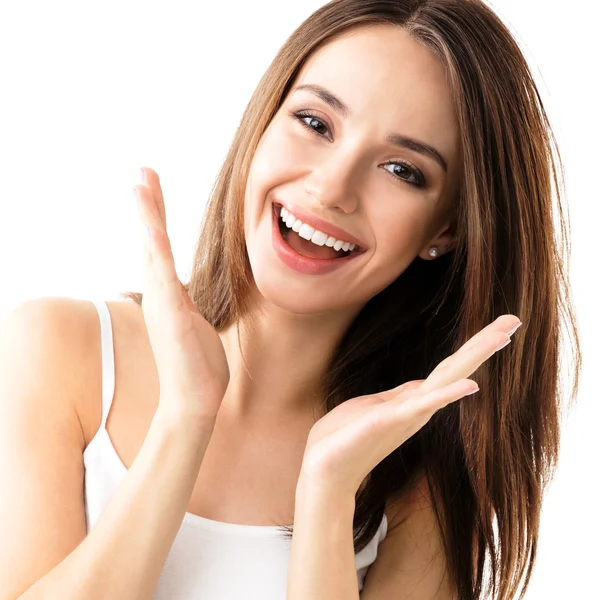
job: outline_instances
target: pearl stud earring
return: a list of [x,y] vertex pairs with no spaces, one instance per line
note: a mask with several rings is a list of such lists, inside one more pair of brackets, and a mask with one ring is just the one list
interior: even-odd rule
[[433,257],[437,257],[439,253],[439,251],[437,247],[431,247],[429,251],[429,255]]

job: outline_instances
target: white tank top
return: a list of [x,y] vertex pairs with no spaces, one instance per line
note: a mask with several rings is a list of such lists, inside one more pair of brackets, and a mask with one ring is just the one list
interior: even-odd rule
[[[227,600],[231,599],[284,600],[286,596],[289,557],[292,541],[283,537],[283,531],[277,526],[263,526],[234,524],[213,520],[186,512],[168,555],[152,600]],[[86,528],[90,531],[127,472],[113,446],[105,426],[114,394],[115,378],[112,329],[110,313],[106,302],[100,300],[93,301],[99,313],[102,349],[102,418],[100,427],[84,451],[85,481],[84,487]],[[377,556],[378,544],[386,537],[387,521],[385,514],[375,535],[366,547],[355,555],[358,586],[362,591],[366,572]]]

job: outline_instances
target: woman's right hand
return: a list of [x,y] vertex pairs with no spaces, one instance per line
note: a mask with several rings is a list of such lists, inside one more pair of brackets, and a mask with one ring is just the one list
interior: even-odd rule
[[143,224],[150,232],[145,244],[145,287],[142,300],[142,309],[157,369],[160,387],[159,413],[172,417],[195,420],[200,426],[212,429],[229,381],[230,374],[224,348],[217,332],[196,309],[176,272],[170,241],[167,234],[165,206],[159,178],[156,172],[147,167],[141,170],[145,183],[134,186],[139,213]]

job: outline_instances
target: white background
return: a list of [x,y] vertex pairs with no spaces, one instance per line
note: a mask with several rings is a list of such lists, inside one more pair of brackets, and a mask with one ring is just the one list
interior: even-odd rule
[[[3,2],[0,6],[0,260],[1,275],[0,316],[27,299],[45,296],[114,299],[125,290],[142,290],[140,227],[131,194],[139,166],[151,166],[160,175],[166,200],[170,233],[180,279],[186,279],[208,192],[252,92],[276,52],[297,25],[325,2],[309,0],[297,3],[268,0],[222,2]],[[552,8],[542,0],[497,0],[492,5],[517,36],[533,69],[565,160],[572,233],[572,282],[585,360],[578,404],[566,421],[559,469],[544,504],[538,558],[527,600],[598,597],[596,572],[600,564],[596,487],[598,457],[596,424],[600,415],[593,376],[599,356],[596,341],[600,328],[596,314],[598,259],[598,117],[596,24],[590,13],[592,1],[572,0],[565,9]]]

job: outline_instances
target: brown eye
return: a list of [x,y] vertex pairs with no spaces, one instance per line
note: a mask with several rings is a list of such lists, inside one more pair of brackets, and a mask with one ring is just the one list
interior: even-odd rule
[[426,184],[424,178],[421,172],[409,163],[402,161],[386,162],[384,166],[400,167],[404,173],[408,172],[412,176],[412,180],[406,179],[395,169],[389,172],[395,177],[418,187],[422,187]]
[[[300,111],[302,112],[292,113],[292,116],[298,120],[303,126],[319,135],[323,136],[323,133],[316,128],[320,126],[328,132],[328,129],[324,122],[313,114],[307,111]],[[309,121],[304,121],[309,117]],[[312,126],[316,123],[317,127]]]

